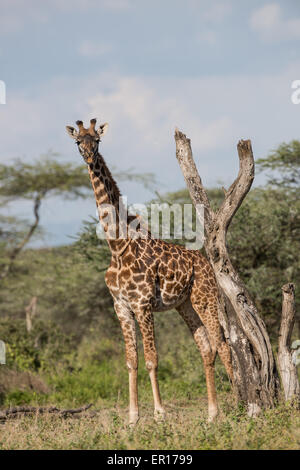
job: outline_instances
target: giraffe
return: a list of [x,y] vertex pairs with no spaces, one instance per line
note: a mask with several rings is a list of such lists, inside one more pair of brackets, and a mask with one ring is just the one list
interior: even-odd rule
[[[157,376],[158,356],[155,341],[153,312],[176,309],[188,326],[203,359],[207,386],[208,406],[208,421],[213,421],[218,414],[218,408],[214,378],[214,365],[217,352],[225,367],[231,383],[233,378],[230,348],[224,338],[218,317],[219,301],[217,284],[212,267],[206,258],[197,250],[189,250],[181,246],[152,238],[149,231],[146,237],[122,237],[122,232],[118,222],[121,206],[119,189],[98,149],[99,144],[108,127],[107,122],[96,129],[96,119],[91,119],[89,128],[85,128],[82,121],[77,121],[78,130],[70,126],[66,127],[68,133],[76,142],[79,152],[88,166],[88,170],[98,209],[100,221],[106,234],[106,238],[111,252],[111,262],[105,276],[105,281],[113,299],[115,312],[119,320],[125,343],[126,362],[129,375],[129,425],[135,425],[139,419],[137,370],[138,364],[136,329],[136,322],[140,329],[143,341],[145,364],[148,371],[152,388],[154,404],[154,418],[158,421],[165,419],[165,411],[162,404]],[[114,220],[108,216],[107,205],[114,206],[117,216]],[[135,216],[127,216],[127,227]]]

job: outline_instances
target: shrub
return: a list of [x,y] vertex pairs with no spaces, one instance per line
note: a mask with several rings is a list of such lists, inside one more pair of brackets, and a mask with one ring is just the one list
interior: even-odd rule
[[24,321],[20,319],[12,321],[10,318],[0,319],[0,338],[6,343],[6,362],[8,367],[20,371],[32,370],[33,371],[43,371],[52,370],[57,367],[58,363],[67,366],[72,362],[74,347],[74,342],[72,336],[65,334],[58,325],[51,322],[36,321],[31,332],[27,332]]

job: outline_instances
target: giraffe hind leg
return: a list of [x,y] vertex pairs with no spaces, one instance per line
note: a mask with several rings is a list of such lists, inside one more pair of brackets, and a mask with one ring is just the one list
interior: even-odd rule
[[224,365],[231,383],[233,383],[233,373],[231,355],[230,347],[226,342],[221,327],[218,314],[219,310],[219,302],[216,288],[211,289],[210,295],[206,296],[207,301],[203,302],[203,297],[199,293],[197,286],[194,286],[191,293],[191,302],[194,309],[199,316],[207,331],[211,345],[213,344],[219,355],[221,360]]
[[213,421],[218,413],[218,409],[214,375],[214,368],[216,353],[216,349],[210,342],[206,329],[192,305],[190,300],[187,300],[186,302],[177,308],[178,311],[186,323],[190,330],[197,346],[200,351],[203,361],[206,379],[208,400],[208,411],[209,421]]

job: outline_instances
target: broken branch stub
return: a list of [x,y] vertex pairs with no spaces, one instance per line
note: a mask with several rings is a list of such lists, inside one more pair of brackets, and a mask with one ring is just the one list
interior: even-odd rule
[[291,348],[291,339],[295,318],[295,288],[293,283],[287,283],[282,288],[282,294],[283,298],[282,303],[282,314],[278,345],[278,364],[285,397],[285,401],[295,401],[299,407],[300,395],[300,389],[297,371],[297,367],[293,360],[293,354]]

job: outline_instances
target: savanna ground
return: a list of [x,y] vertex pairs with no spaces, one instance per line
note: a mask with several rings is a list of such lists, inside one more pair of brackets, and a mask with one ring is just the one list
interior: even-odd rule
[[[176,312],[155,313],[157,343],[160,359],[158,372],[162,397],[167,411],[166,423],[154,423],[150,382],[144,363],[141,341],[139,335],[139,389],[141,420],[133,430],[127,427],[128,375],[125,364],[124,343],[109,293],[104,282],[104,273],[110,258],[106,243],[97,239],[94,220],[83,223],[81,232],[69,245],[44,249],[18,249],[38,222],[25,222],[0,215],[0,275],[7,273],[0,282],[0,339],[5,341],[7,349],[6,365],[0,365],[0,410],[17,405],[38,405],[71,408],[93,403],[93,407],[79,417],[62,418],[52,414],[17,417],[0,424],[0,449],[279,449],[296,449],[300,447],[300,417],[298,411],[281,400],[275,409],[265,411],[255,419],[249,418],[243,408],[235,405],[224,368],[217,359],[216,382],[220,406],[220,416],[215,424],[207,424],[207,403],[205,379],[200,355],[186,326]],[[289,281],[296,284],[296,320],[292,340],[299,338],[299,297],[297,287],[300,281],[300,141],[282,145],[260,164],[271,173],[268,183],[251,191],[234,217],[228,233],[228,243],[231,259],[245,282],[266,324],[276,357],[281,311],[281,286]],[[22,198],[42,201],[49,192],[76,198],[83,195],[78,188],[90,188],[85,168],[71,168],[54,161],[48,161],[28,167],[0,166],[0,206],[8,200]],[[31,332],[26,330],[25,309],[33,297],[37,297],[37,311]],[[191,202],[187,190],[180,190],[165,196],[166,202],[182,204]],[[224,196],[222,190],[209,189],[209,197],[214,208],[218,207]]]
[[[159,372],[161,391],[168,416],[164,423],[155,423],[153,419],[153,409],[150,383],[142,355],[142,345],[139,343],[140,361],[139,373],[140,421],[134,429],[127,427],[128,383],[121,338],[117,333],[115,338],[98,341],[92,331],[90,339],[81,343],[75,357],[65,344],[64,359],[39,373],[10,371],[6,366],[2,366],[0,380],[10,382],[9,390],[2,394],[2,408],[22,404],[56,406],[60,408],[73,408],[92,402],[94,407],[77,417],[62,418],[53,414],[26,416],[8,420],[0,425],[0,449],[163,449],[296,449],[300,447],[300,414],[295,408],[281,403],[275,410],[267,410],[255,419],[249,418],[242,407],[236,407],[223,366],[217,361],[216,379],[220,408],[220,415],[216,423],[207,424],[207,399],[204,373],[200,356],[183,322],[175,312],[168,312],[157,316],[158,330],[158,346],[161,357]],[[48,350],[48,363],[52,361]],[[63,344],[63,336],[58,341]]]
[[243,412],[236,412],[232,406],[229,395],[223,395],[221,399],[222,412],[218,422],[214,424],[206,424],[206,401],[202,396],[197,400],[180,400],[166,401],[166,409],[168,413],[167,423],[155,424],[152,419],[152,409],[148,404],[142,403],[141,409],[143,416],[133,431],[126,426],[126,414],[124,408],[117,406],[100,410],[96,417],[83,417],[79,419],[70,418],[64,420],[52,415],[26,417],[11,421],[1,425],[0,449],[66,449],[70,450],[81,449],[137,450],[142,449],[177,450],[236,450],[240,449],[255,450],[286,450],[299,449],[300,439],[300,428],[299,417],[290,409],[284,406],[272,411],[265,412],[261,417],[254,419],[247,418]]

